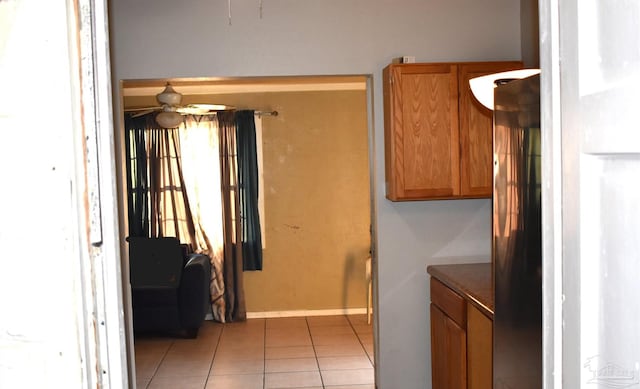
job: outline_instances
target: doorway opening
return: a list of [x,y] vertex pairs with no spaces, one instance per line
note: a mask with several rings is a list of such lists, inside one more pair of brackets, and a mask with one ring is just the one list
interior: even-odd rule
[[[263,271],[243,272],[248,323],[265,323],[265,336],[269,336],[268,326],[288,322],[301,324],[305,320],[314,350],[330,349],[332,340],[313,327],[319,323],[336,324],[344,318],[354,333],[374,368],[373,331],[365,332],[368,316],[371,254],[374,237],[372,176],[373,140],[370,76],[297,76],[223,79],[126,80],[122,82],[121,98],[122,108],[157,105],[155,97],[168,81],[183,97],[182,104],[221,104],[243,109],[278,113],[262,117],[262,147],[264,191],[264,216]],[[315,352],[317,369],[331,362],[322,358],[349,358],[360,368],[367,368],[349,355],[324,357]],[[142,384],[154,379],[137,366],[137,381]],[[170,344],[161,360],[157,360],[156,371],[165,359],[169,361]],[[128,258],[123,248],[123,269],[128,269]],[[126,215],[120,223],[124,235],[127,231]],[[271,341],[267,338],[263,343],[267,348]],[[124,156],[122,140],[119,151]],[[145,359],[142,364],[155,363]],[[125,301],[125,306],[130,308],[130,301]]]

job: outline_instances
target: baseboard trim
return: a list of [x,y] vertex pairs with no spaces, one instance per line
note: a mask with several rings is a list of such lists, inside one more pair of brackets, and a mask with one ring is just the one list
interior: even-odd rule
[[347,308],[345,309],[336,309],[314,310],[302,310],[280,311],[249,312],[247,312],[247,319],[266,318],[298,317],[311,316],[319,316],[342,315],[367,314],[367,308]]

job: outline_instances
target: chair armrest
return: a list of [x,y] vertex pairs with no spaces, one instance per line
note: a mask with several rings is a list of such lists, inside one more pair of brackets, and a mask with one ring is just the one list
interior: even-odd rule
[[183,270],[179,289],[180,309],[181,322],[183,328],[199,328],[209,308],[210,301],[210,289],[211,269],[210,260],[208,256],[201,254],[191,254]]
[[210,271],[210,259],[207,255],[194,253],[189,255],[188,256],[186,262],[185,267],[182,271],[190,271],[186,269],[196,268],[197,267],[206,269],[206,271]]

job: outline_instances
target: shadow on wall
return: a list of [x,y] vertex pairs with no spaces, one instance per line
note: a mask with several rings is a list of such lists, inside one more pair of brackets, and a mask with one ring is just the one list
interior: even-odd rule
[[[342,295],[342,305],[343,309],[356,308],[362,308],[360,307],[349,307],[349,289],[350,281],[361,279],[366,284],[367,280],[366,269],[366,262],[369,256],[369,253],[365,253],[361,250],[351,250],[346,256],[344,263]],[[356,297],[350,300],[360,301],[361,296]],[[365,297],[365,305],[366,303],[367,294],[361,297]]]

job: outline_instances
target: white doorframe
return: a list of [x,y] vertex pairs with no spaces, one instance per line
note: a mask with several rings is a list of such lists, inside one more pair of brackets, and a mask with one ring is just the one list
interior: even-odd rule
[[637,199],[640,188],[640,135],[638,128],[637,110],[640,105],[640,33],[638,29],[640,6],[636,1],[556,0],[540,0],[540,42],[544,185],[543,189],[544,339],[544,385],[545,389],[608,387],[640,388],[640,305],[640,285],[637,280],[640,268],[640,206]]
[[69,26],[77,26],[73,37],[78,44],[78,78],[74,83],[80,106],[80,133],[76,138],[76,167],[77,181],[86,183],[83,189],[84,200],[78,226],[84,226],[85,233],[81,233],[82,241],[82,262],[85,330],[94,329],[95,334],[90,335],[85,346],[95,354],[95,360],[89,368],[96,371],[96,383],[99,388],[127,388],[132,385],[128,369],[127,336],[125,328],[118,214],[115,153],[111,71],[107,0],[67,0],[68,9],[75,14],[77,22]]
[[562,171],[560,86],[559,81],[559,42],[558,5],[557,0],[539,0],[541,88],[542,173],[543,177],[542,197],[543,253],[543,385],[545,389],[562,388],[562,272]]
[[2,138],[0,145],[0,179],[4,184],[0,209],[0,246],[3,254],[0,263],[0,387],[128,388],[129,384],[124,340],[118,236],[114,179],[114,151],[112,137],[111,83],[107,15],[107,0],[0,1],[0,131]]

